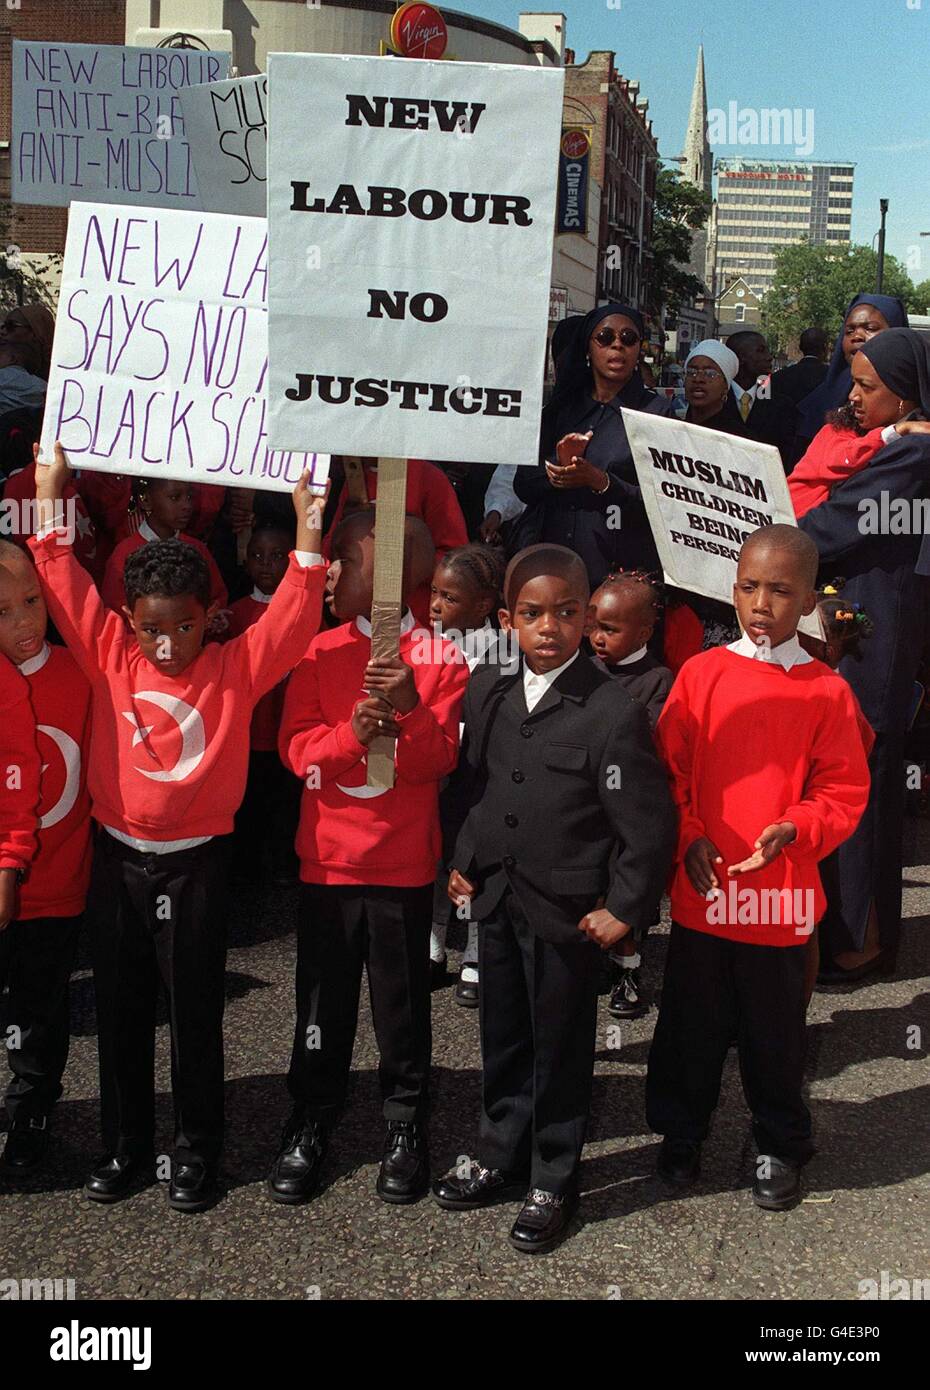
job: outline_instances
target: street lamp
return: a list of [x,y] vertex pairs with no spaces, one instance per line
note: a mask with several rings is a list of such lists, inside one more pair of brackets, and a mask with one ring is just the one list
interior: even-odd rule
[[876,292],[881,293],[883,288],[885,245],[885,220],[889,205],[889,199],[880,199],[880,207],[881,221],[879,237]]

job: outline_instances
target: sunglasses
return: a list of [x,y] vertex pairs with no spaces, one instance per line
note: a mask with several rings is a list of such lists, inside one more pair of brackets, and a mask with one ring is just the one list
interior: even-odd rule
[[684,372],[686,378],[692,380],[712,380],[719,376],[722,377],[723,373],[716,368],[699,368],[687,367]]
[[633,328],[626,328],[616,331],[608,327],[599,330],[593,336],[595,342],[604,348],[612,346],[617,338],[624,347],[631,347],[640,342],[640,336]]

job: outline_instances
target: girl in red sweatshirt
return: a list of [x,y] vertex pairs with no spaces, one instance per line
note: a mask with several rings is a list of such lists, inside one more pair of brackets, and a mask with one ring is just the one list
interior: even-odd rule
[[42,765],[37,852],[19,891],[15,918],[0,935],[0,977],[9,980],[9,1024],[16,1029],[16,1043],[7,1053],[12,1078],[5,1097],[11,1124],[3,1156],[5,1170],[16,1175],[33,1169],[45,1158],[51,1113],[62,1091],[62,1078],[69,1050],[69,983],[90,874],[90,803],[86,788],[85,764],[90,722],[90,685],[66,649],[46,643],[47,612],[32,559],[8,542],[0,542],[0,664],[15,666],[28,683]]
[[[154,1143],[154,1009],[160,981],[168,994],[171,1025],[175,1144],[168,1200],[175,1209],[198,1212],[215,1201],[223,1127],[223,1017],[228,834],[246,782],[250,720],[255,705],[301,657],[318,626],[325,571],[320,554],[322,502],[307,493],[308,473],[294,491],[298,545],[264,618],[227,644],[202,644],[212,611],[209,574],[199,551],[176,538],[142,548],[127,561],[125,580],[130,627],[106,609],[61,533],[47,532],[30,541],[51,615],[91,686],[93,715],[88,780],[98,834],[90,894],[105,1153],[85,1184],[86,1196],[105,1203],[125,1198],[139,1180],[150,1178]],[[56,444],[54,465],[38,466],[38,496],[53,505],[68,473],[65,455]]]

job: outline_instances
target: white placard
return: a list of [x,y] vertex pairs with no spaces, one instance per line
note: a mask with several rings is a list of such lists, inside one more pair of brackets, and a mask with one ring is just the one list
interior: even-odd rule
[[[749,534],[762,526],[776,524],[797,525],[779,452],[772,446],[671,418],[623,409],[623,420],[647,514],[667,584],[731,605],[739,549]],[[823,634],[815,614],[801,622],[800,629],[818,637]]]
[[180,89],[193,83],[212,82],[229,75],[229,54],[196,50],[158,49],[89,44],[64,44],[14,41],[12,64],[12,135],[10,159],[13,202],[67,206],[74,200],[156,207],[200,208],[199,194],[178,96]]
[[269,233],[271,245],[269,431],[276,448],[310,435],[332,453],[536,465],[542,396],[564,72],[536,67],[330,55],[269,55]]
[[44,457],[59,438],[75,467],[147,477],[179,477],[205,483],[277,490],[292,490],[305,467],[313,467],[313,483],[323,485],[328,472],[329,456],[268,450],[265,391],[267,363],[267,230],[265,220],[160,209],[122,208],[76,203],[71,207],[42,438]]
[[204,210],[265,217],[266,213],[267,159],[267,76],[259,75],[185,88],[179,95],[183,111],[186,136],[191,148],[202,204]]

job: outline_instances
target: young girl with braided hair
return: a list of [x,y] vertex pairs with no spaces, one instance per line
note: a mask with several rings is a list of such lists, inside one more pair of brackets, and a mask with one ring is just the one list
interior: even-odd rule
[[[430,587],[430,619],[434,629],[459,646],[471,671],[481,664],[499,661],[503,665],[507,655],[501,652],[501,643],[507,641],[491,621],[501,601],[504,564],[499,547],[471,544],[449,551],[436,567]],[[440,987],[446,976],[446,935],[452,906],[447,895],[448,859],[468,808],[463,803],[461,779],[453,772],[440,794],[440,817],[443,839],[443,857],[436,880],[430,947],[432,987]],[[454,994],[455,1003],[468,1008],[478,1007],[478,924],[469,920],[467,941]]]

